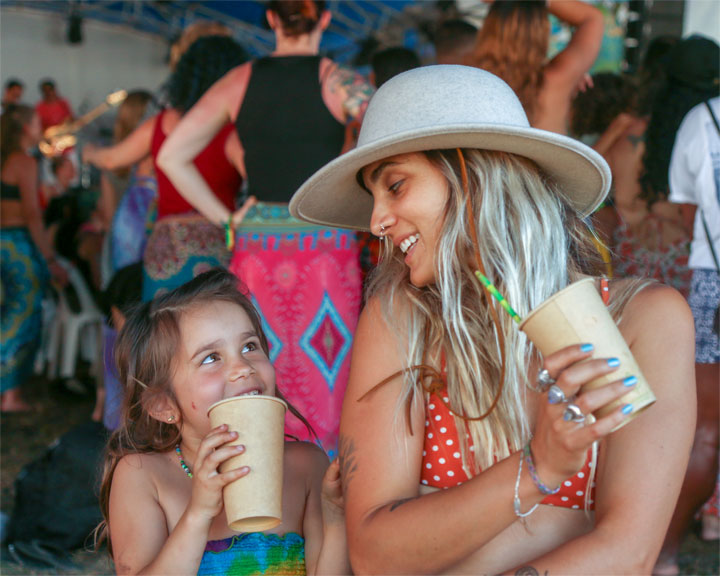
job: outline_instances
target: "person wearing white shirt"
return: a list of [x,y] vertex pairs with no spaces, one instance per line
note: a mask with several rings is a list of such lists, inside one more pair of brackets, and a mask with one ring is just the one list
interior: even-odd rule
[[[670,201],[680,203],[688,226],[693,225],[693,236],[690,253],[689,264],[693,271],[689,301],[694,316],[696,335],[696,376],[698,407],[696,437],[685,481],[673,521],[681,522],[684,515],[688,524],[696,510],[710,497],[718,479],[720,379],[720,344],[718,334],[720,307],[720,271],[717,260],[720,253],[720,123],[720,97],[716,97],[694,107],[684,118],[676,136],[669,169]],[[717,501],[713,515],[708,517],[718,523]],[[704,532],[717,531],[706,526]]]

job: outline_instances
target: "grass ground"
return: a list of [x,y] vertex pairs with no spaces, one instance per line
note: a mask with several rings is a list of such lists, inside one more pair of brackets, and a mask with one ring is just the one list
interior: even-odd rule
[[[23,466],[39,457],[56,438],[89,419],[94,405],[93,395],[79,396],[63,391],[41,378],[35,378],[29,383],[26,396],[36,408],[32,413],[7,415],[0,416],[0,511],[6,514],[12,514],[14,494],[13,482]],[[10,561],[6,548],[0,552],[0,575],[44,575],[67,574],[102,575],[113,573],[113,566],[105,551],[79,550],[74,553],[72,559],[78,566],[78,570],[60,570],[56,568],[20,566]],[[681,549],[680,562],[680,575],[716,576],[720,574],[720,542],[703,542],[698,536],[698,530],[694,530],[686,539]]]

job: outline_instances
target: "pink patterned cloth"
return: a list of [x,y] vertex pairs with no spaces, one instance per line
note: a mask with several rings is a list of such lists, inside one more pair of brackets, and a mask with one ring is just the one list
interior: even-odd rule
[[[324,448],[333,455],[336,449],[340,412],[349,372],[350,353],[361,302],[361,279],[356,238],[354,232],[318,227],[295,220],[289,215],[286,204],[258,204],[248,215],[237,232],[235,250],[229,268],[245,285],[263,320],[263,326],[270,345],[270,358],[275,367],[278,387],[287,399],[312,425]],[[302,423],[288,414],[286,432],[301,439],[312,439]]]

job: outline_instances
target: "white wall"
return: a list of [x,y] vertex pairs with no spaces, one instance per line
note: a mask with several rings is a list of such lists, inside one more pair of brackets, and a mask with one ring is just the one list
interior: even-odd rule
[[66,19],[60,15],[20,8],[2,8],[0,10],[0,76],[3,85],[8,77],[17,77],[25,84],[24,103],[34,104],[40,99],[38,81],[46,76],[54,78],[60,94],[68,99],[75,113],[82,113],[100,104],[109,93],[121,89],[131,90],[140,88],[155,91],[167,77],[168,69],[166,64],[167,42],[162,39],[124,27],[87,20],[83,22],[83,44],[71,45],[66,42]]
[[685,6],[683,28],[683,37],[693,34],[699,34],[711,38],[720,44],[720,2],[717,0],[686,0]]

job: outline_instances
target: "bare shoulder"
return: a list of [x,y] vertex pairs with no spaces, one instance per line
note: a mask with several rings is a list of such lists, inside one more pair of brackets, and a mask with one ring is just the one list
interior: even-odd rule
[[329,461],[328,457],[320,447],[312,443],[303,441],[285,442],[285,465],[289,473],[298,479],[303,478],[310,481],[310,486],[313,482],[313,479],[321,478],[327,468]]
[[691,335],[694,327],[692,314],[684,297],[674,288],[658,283],[643,288],[629,300],[625,308],[621,325],[622,331],[633,340],[640,338],[660,338],[667,335],[676,338]]
[[302,441],[285,442],[285,457],[289,463],[305,466],[313,466],[319,463],[324,463],[325,466],[329,462],[328,457],[324,451],[318,446],[310,442]]
[[167,469],[167,464],[166,455],[161,453],[147,453],[145,454],[126,454],[117,464],[113,477],[113,489],[117,486],[126,486],[136,490],[141,487],[156,494],[158,481],[161,481]]

